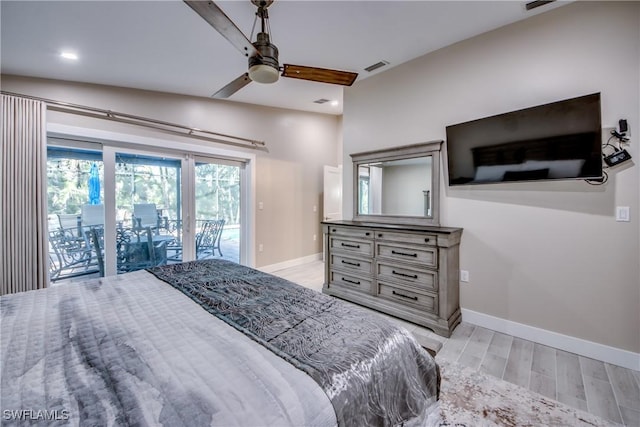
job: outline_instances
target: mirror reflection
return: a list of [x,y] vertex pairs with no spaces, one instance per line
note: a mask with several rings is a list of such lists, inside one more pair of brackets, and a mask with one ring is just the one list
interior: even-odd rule
[[358,191],[358,215],[384,215],[399,216],[432,217],[432,155],[398,160],[380,161],[358,164]]

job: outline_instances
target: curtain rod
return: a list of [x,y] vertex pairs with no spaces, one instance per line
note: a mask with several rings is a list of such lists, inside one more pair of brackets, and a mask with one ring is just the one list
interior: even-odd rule
[[178,135],[219,143],[241,147],[267,151],[265,142],[205,130],[159,120],[151,119],[139,116],[75,104],[32,96],[4,91],[0,91],[4,95],[19,97],[40,101],[46,103],[48,108],[55,111],[66,112],[129,124],[155,129]]

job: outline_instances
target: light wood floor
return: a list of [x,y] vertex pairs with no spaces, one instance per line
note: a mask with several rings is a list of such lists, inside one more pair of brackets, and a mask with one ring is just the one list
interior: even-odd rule
[[[410,331],[442,342],[443,346],[435,358],[456,362],[541,394],[552,399],[593,414],[611,422],[631,426],[640,426],[640,372],[627,369],[497,332],[467,323],[460,324],[449,339],[437,335],[425,328],[385,315],[389,319],[405,327]],[[303,265],[277,271],[273,274],[317,291],[321,291],[324,279],[324,265],[321,260]]]

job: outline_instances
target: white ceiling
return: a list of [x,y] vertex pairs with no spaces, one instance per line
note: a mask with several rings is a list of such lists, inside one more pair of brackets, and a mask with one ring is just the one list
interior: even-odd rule
[[[119,86],[207,97],[246,71],[246,58],[182,1],[4,1],[0,2],[1,12],[1,73]],[[281,63],[329,68],[359,72],[358,81],[440,48],[562,5],[567,2],[555,2],[527,12],[523,1],[342,1],[278,0],[269,8],[272,42],[279,47]],[[334,114],[342,113],[342,86],[281,78],[277,83],[269,85],[252,83],[230,97],[232,101]],[[256,9],[248,0],[216,2],[249,38]],[[73,50],[80,58],[76,61],[62,59],[59,55],[62,50]],[[382,60],[389,61],[388,66],[370,73],[363,69]],[[339,105],[316,104],[312,101],[322,98],[339,101]]]

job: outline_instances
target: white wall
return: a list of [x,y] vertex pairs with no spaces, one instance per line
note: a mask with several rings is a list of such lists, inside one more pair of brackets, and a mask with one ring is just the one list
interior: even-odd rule
[[[348,154],[444,138],[446,125],[601,91],[603,127],[615,127],[620,118],[628,119],[632,137],[630,151],[635,161],[611,170],[607,184],[595,187],[581,181],[519,183],[447,188],[442,179],[441,225],[464,227],[461,248],[461,268],[470,271],[470,282],[461,284],[461,304],[464,309],[635,353],[640,352],[640,277],[639,186],[640,94],[640,2],[576,2],[440,50],[360,82],[345,91],[343,126],[343,163],[350,164]],[[343,214],[350,219],[352,208],[352,170],[345,166]],[[632,222],[615,222],[615,206],[630,206]]]
[[[255,203],[262,202],[264,209],[255,211],[255,265],[259,267],[319,254],[322,250],[322,239],[313,240],[313,235],[321,236],[320,224],[322,212],[323,165],[337,165],[341,118],[335,116],[256,106],[231,102],[122,88],[2,75],[1,90],[146,117],[241,137],[266,141],[269,152],[256,152],[255,183]],[[48,122],[56,124],[159,138],[173,142],[169,148],[179,149],[183,144],[208,144],[229,150],[233,147],[190,139],[134,126],[48,110]],[[262,253],[256,249],[261,243],[264,249]]]

